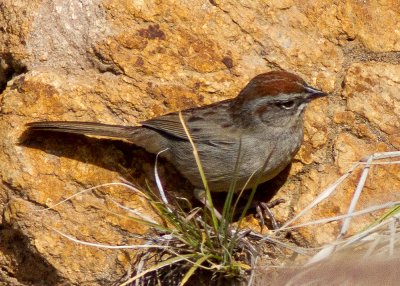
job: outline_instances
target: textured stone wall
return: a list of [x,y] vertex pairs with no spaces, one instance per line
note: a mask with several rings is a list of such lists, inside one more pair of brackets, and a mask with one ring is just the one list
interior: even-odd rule
[[[171,111],[205,104],[232,97],[255,75],[271,70],[284,69],[300,75],[309,83],[331,94],[329,98],[313,102],[306,114],[305,141],[290,170],[288,179],[276,196],[285,198],[286,202],[274,210],[280,220],[284,221],[306,206],[313,198],[348,169],[354,162],[375,151],[400,150],[400,7],[396,1],[307,1],[302,0],[240,1],[198,0],[184,1],[49,0],[22,1],[2,0],[0,4],[0,207],[1,215],[0,241],[0,279],[15,285],[43,284],[48,285],[107,285],[123,276],[129,268],[134,256],[132,251],[98,249],[74,243],[60,236],[54,229],[70,234],[82,240],[115,245],[137,243],[131,232],[145,232],[141,225],[115,214],[124,214],[111,200],[142,210],[147,204],[129,191],[114,187],[83,194],[51,210],[42,210],[87,187],[118,180],[119,174],[144,187],[146,176],[151,179],[154,157],[141,150],[122,143],[75,137],[50,136],[30,139],[30,148],[18,144],[25,123],[38,120],[83,120],[117,124],[132,124]],[[361,207],[399,199],[400,171],[398,166],[374,166],[360,203]],[[316,218],[345,213],[360,172],[356,172],[333,198],[316,209],[309,217]],[[339,224],[334,223],[318,228],[303,230],[301,234],[309,244],[325,243],[337,234]],[[165,163],[160,170],[168,189],[190,194],[190,186]],[[371,218],[358,219],[354,231],[364,226]]]

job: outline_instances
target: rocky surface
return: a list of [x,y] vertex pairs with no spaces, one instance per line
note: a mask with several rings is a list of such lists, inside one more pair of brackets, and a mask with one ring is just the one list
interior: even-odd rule
[[[141,225],[129,220],[113,201],[141,210],[147,209],[146,202],[128,190],[114,186],[84,193],[50,210],[45,209],[88,187],[115,181],[121,175],[144,187],[146,178],[152,179],[154,156],[121,142],[102,141],[76,136],[42,136],[30,138],[25,145],[18,144],[26,122],[40,120],[82,120],[121,124],[132,124],[171,111],[206,104],[234,96],[250,78],[262,72],[278,69],[285,69],[301,75],[307,82],[332,94],[329,98],[313,102],[306,114],[305,142],[293,164],[287,180],[275,197],[284,197],[288,201],[274,210],[280,220],[284,221],[302,209],[355,162],[372,153],[400,149],[400,57],[399,6],[393,1],[336,1],[332,4],[325,1],[217,1],[128,1],[102,0],[39,1],[5,0],[0,3],[0,134],[2,147],[0,151],[0,205],[1,217],[0,240],[0,281],[10,285],[109,285],[127,275],[135,253],[128,250],[109,250],[81,245],[62,237],[55,229],[85,241],[114,245],[138,243],[132,233],[146,231]],[[400,174],[398,165],[375,165],[359,203],[359,208],[399,199]],[[331,199],[321,205],[304,220],[336,215],[346,212],[359,175],[358,169]],[[332,224],[301,230],[300,234],[309,245],[324,243],[336,236],[340,224]],[[167,164],[162,164],[160,172],[168,188],[190,194],[190,186]],[[371,217],[362,217],[353,224],[353,232],[371,222]]]

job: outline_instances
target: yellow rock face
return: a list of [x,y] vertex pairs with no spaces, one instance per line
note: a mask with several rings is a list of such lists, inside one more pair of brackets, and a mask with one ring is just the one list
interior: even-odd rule
[[[143,226],[126,218],[126,213],[115,205],[114,201],[151,215],[147,203],[129,190],[113,187],[84,193],[48,211],[43,210],[88,187],[115,181],[122,176],[143,187],[153,178],[154,156],[123,142],[100,141],[93,138],[49,135],[29,139],[28,146],[18,144],[26,122],[41,120],[73,120],[134,125],[143,120],[172,111],[206,104],[235,96],[250,78],[262,72],[283,68],[300,75],[310,84],[333,94],[328,98],[312,102],[306,114],[305,141],[290,170],[288,179],[275,196],[287,199],[285,203],[273,209],[278,219],[283,222],[303,208],[350,167],[352,163],[372,153],[400,149],[400,115],[399,6],[396,1],[335,1],[334,5],[323,1],[146,1],[2,1],[0,16],[0,143],[0,209],[2,213],[0,240],[12,245],[14,237],[19,239],[18,250],[0,248],[0,264],[6,265],[14,277],[20,276],[22,283],[35,283],[48,278],[52,285],[64,283],[77,285],[86,280],[93,285],[109,285],[127,273],[134,258],[134,251],[99,249],[74,243],[58,234],[54,229],[86,241],[115,245],[139,243],[132,233],[147,231]],[[398,199],[400,165],[372,167],[359,208]],[[345,213],[361,171],[357,171],[337,192],[333,198],[320,206],[302,221]],[[166,162],[158,168],[168,191],[190,196],[192,187]],[[339,224],[330,224],[299,231],[309,244],[325,243],[337,235]],[[26,252],[40,268],[37,275],[27,275],[33,271],[18,251]],[[354,223],[352,231],[356,231],[370,222],[365,216]]]

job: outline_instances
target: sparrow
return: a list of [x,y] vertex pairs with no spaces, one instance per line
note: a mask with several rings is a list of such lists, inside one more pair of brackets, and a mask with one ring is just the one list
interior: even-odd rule
[[[252,188],[257,185],[273,178],[283,170],[292,160],[303,142],[303,132],[304,112],[309,102],[328,94],[309,85],[300,77],[292,73],[284,71],[273,71],[257,75],[245,86],[235,98],[221,101],[205,106],[187,109],[180,111],[192,139],[197,149],[202,166],[210,191],[215,192],[228,191],[233,180],[235,180],[235,191]],[[42,131],[59,132],[117,139],[122,140],[143,148],[151,153],[158,154],[170,161],[184,177],[188,179],[196,189],[205,189],[193,153],[193,149],[179,116],[179,112],[172,112],[143,122],[138,126],[111,125],[94,122],[64,121],[52,121],[32,122],[27,124],[27,131]]]

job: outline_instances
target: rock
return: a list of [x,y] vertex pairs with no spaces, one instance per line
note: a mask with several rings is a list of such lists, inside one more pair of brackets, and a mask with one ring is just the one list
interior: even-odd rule
[[[10,285],[30,285],[40,283],[44,285],[108,285],[122,278],[130,269],[135,257],[134,251],[96,248],[75,243],[60,235],[56,230],[85,241],[114,245],[128,245],[140,243],[132,233],[144,233],[147,227],[126,218],[128,214],[116,206],[113,200],[151,215],[146,201],[124,188],[114,186],[83,193],[51,209],[45,209],[89,187],[116,181],[121,175],[144,188],[147,178],[151,183],[155,157],[126,143],[75,136],[42,135],[19,144],[26,122],[41,120],[75,120],[132,125],[146,119],[172,111],[206,104],[235,96],[250,78],[262,72],[278,69],[286,69],[302,76],[308,83],[333,94],[328,98],[313,102],[306,114],[305,141],[290,170],[288,179],[276,195],[288,201],[273,210],[282,222],[299,211],[349,168],[352,163],[371,153],[399,149],[399,46],[397,24],[398,6],[389,1],[327,4],[323,1],[180,1],[59,1],[6,1],[0,3],[0,91],[0,132],[2,147],[0,151],[0,209],[2,213],[0,239],[6,243],[0,248],[0,278]],[[359,208],[399,198],[393,192],[400,183],[398,165],[373,166]],[[307,219],[314,219],[346,212],[353,189],[358,179],[359,170],[337,192],[335,197],[317,208]],[[164,162],[159,167],[160,176],[165,180],[166,188],[190,197],[191,187],[172,167]],[[325,243],[337,234],[338,224],[328,224],[318,228],[309,228],[299,232],[308,244]],[[354,224],[353,232],[367,224],[372,220],[364,218]],[[38,274],[32,275],[32,264],[38,267]],[[384,5],[385,9],[377,10],[378,5]]]
[[[398,149],[400,113],[396,110],[400,107],[400,98],[398,94],[400,69],[398,65],[383,63],[355,63],[350,66],[346,73],[342,95],[345,102],[333,115],[335,126],[331,121],[328,125],[327,140],[333,143],[330,154],[334,161],[327,161],[327,157],[323,157],[325,161],[312,160],[310,156],[305,161],[303,152],[299,152],[300,159],[307,164],[317,162],[318,166],[303,175],[301,179],[301,192],[298,203],[294,205],[296,213],[305,207],[323,190],[351,168],[351,166],[360,160],[374,153],[389,151]],[[391,201],[398,201],[398,193],[390,191],[400,187],[400,173],[398,165],[376,165],[372,167],[357,208],[358,210]],[[325,217],[330,217],[346,213],[359,179],[361,168],[358,168],[347,181],[340,186],[333,197],[317,207],[315,211],[304,218],[303,222]],[[318,234],[311,229],[301,230],[302,235],[309,241],[318,244],[330,242],[340,225],[333,223],[323,225]],[[369,225],[372,221],[368,216],[355,218],[350,233],[354,233]],[[319,152],[310,147],[311,152]]]

